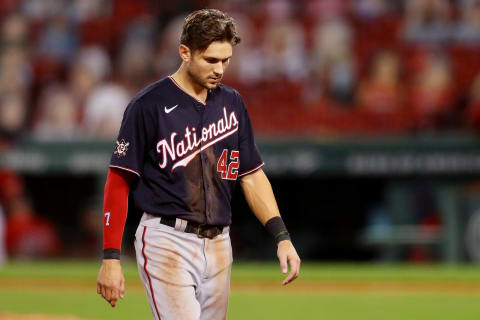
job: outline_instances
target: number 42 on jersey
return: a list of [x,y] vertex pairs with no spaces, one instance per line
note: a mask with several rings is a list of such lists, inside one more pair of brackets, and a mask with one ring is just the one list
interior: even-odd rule
[[[217,163],[217,171],[221,173],[222,179],[232,180],[236,180],[238,176],[239,160],[239,151],[232,150],[229,158],[228,157],[229,149],[224,149]],[[230,162],[228,164],[228,159],[232,160]]]

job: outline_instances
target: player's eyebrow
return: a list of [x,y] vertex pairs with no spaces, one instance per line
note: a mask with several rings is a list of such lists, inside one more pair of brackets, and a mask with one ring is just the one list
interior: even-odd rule
[[232,55],[229,56],[223,59],[218,58],[218,57],[206,56],[202,57],[206,60],[210,60],[213,61],[211,60],[220,61],[226,61],[232,57]]

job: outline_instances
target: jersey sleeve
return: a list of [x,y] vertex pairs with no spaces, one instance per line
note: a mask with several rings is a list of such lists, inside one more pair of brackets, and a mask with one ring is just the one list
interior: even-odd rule
[[239,153],[240,161],[239,172],[239,176],[243,176],[252,173],[260,168],[264,165],[257,146],[255,141],[252,124],[246,108],[242,98],[237,93],[237,98],[239,99],[239,103],[241,108],[239,120]]
[[125,111],[110,163],[110,167],[125,170],[133,173],[141,177],[145,155],[148,150],[148,145],[150,138],[148,132],[155,133],[153,126],[152,119],[155,117],[149,117],[145,106],[141,105],[138,101],[139,100],[130,102]]
[[104,191],[104,207],[103,211],[104,215],[103,227],[104,259],[120,259],[120,254],[122,241],[128,210],[129,182],[131,182],[132,178],[131,174],[121,170],[113,169],[109,169]]

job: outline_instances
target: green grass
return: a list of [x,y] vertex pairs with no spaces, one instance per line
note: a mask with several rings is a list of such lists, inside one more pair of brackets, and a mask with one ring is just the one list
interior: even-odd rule
[[[280,319],[363,320],[407,320],[412,319],[431,320],[478,320],[480,316],[480,291],[467,294],[394,292],[383,293],[370,292],[366,294],[352,291],[343,293],[294,290],[285,290],[275,286],[260,290],[256,289],[248,290],[247,285],[240,290],[232,290],[228,318],[232,320]],[[73,315],[90,319],[152,319],[145,293],[139,289],[129,289],[128,284],[138,283],[138,276],[135,264],[130,261],[123,262],[124,270],[127,280],[127,296],[113,309],[95,293],[95,280],[100,262],[76,261],[50,261],[48,262],[12,262],[0,268],[0,312],[56,314]],[[452,284],[463,283],[467,284],[478,283],[480,289],[480,267],[465,265],[459,266],[429,265],[425,266],[349,264],[315,264],[303,263],[300,281],[305,284],[311,283],[315,286],[320,286],[324,283],[344,282],[377,283],[393,281],[405,283],[437,283]],[[255,281],[281,281],[282,275],[277,264],[248,263],[238,263],[233,266],[232,280],[238,283],[255,283]],[[66,283],[70,280],[76,284],[71,289],[67,286],[62,289],[45,286],[12,287],[11,283],[23,279],[41,280],[41,284],[59,282]],[[8,279],[10,286],[1,286]]]
[[[246,294],[232,293],[230,301],[229,315],[228,319],[236,320],[247,319],[255,320],[276,319],[320,319],[324,320],[371,319],[403,320],[408,319],[436,320],[443,319],[478,320],[480,309],[477,296],[458,296],[454,297],[434,296],[370,296],[350,295],[340,296],[297,294],[293,295],[263,294]],[[128,298],[120,302],[117,307],[111,308],[94,294],[83,292],[8,292],[0,291],[0,310],[18,313],[37,313],[61,315],[75,315],[91,319],[151,319],[151,314],[143,292],[132,292],[128,294]]]
[[374,320],[414,320],[418,319],[425,320],[455,319],[460,320],[478,320],[480,314],[479,297],[459,297],[413,296],[387,296],[335,295],[309,295],[305,294],[295,295],[280,295],[238,294],[232,293],[229,318],[234,320],[247,319],[255,320],[266,319],[298,319],[341,320],[356,319]]
[[114,308],[112,308],[96,294],[94,290],[90,292],[83,290],[80,292],[69,291],[55,292],[39,290],[35,291],[8,291],[0,290],[0,312],[8,312],[24,314],[33,314],[74,315],[90,319],[147,319],[152,318],[144,292],[128,292],[128,298],[121,302]]

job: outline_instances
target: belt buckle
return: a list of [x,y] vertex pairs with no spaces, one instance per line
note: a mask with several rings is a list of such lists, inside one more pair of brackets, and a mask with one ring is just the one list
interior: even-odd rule
[[212,239],[218,235],[219,234],[218,229],[218,228],[204,224],[200,224],[197,228],[196,235],[200,238],[207,238]]
[[203,228],[207,225],[205,224],[200,224],[197,226],[196,233],[197,237],[201,238],[205,238],[206,236],[204,234],[207,229]]

